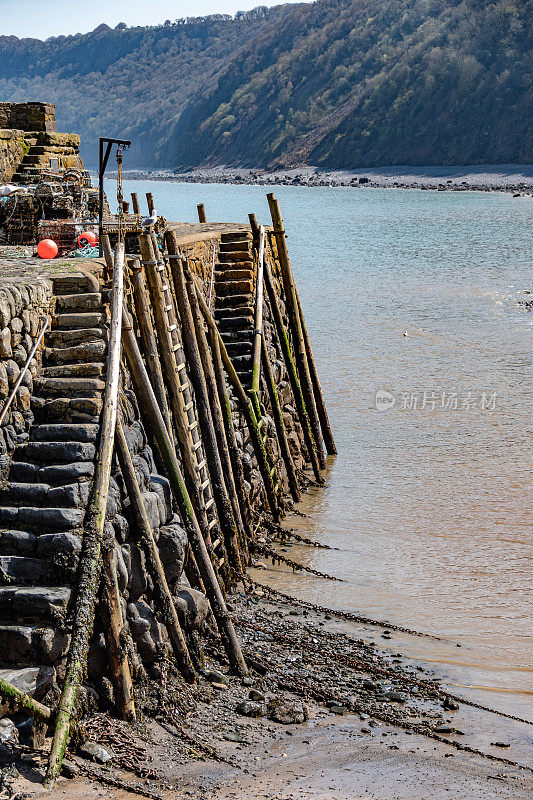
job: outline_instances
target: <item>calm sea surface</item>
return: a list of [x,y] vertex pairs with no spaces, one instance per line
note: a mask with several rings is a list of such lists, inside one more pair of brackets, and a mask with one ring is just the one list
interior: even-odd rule
[[[293,546],[290,557],[345,579],[343,584],[271,569],[268,580],[283,590],[324,605],[346,609],[445,637],[451,644],[408,638],[393,646],[434,666],[437,674],[481,702],[531,718],[532,662],[531,608],[532,500],[530,489],[532,383],[531,359],[533,313],[517,303],[531,287],[533,201],[508,195],[404,190],[273,187],[282,207],[292,260],[339,454],[329,462],[326,487],[312,490],[299,507],[309,516],[288,521],[304,535],[339,548],[329,552]],[[269,222],[265,187],[186,184],[128,181],[124,192],[153,192],[158,211],[171,220],[196,221],[196,204],[204,201],[209,221],[244,222],[252,210],[261,222]],[[383,392],[383,408],[376,408],[377,392]],[[111,181],[106,188],[111,199],[116,191]]]

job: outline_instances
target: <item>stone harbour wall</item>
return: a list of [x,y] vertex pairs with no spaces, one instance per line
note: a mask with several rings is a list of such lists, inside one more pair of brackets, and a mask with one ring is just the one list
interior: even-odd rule
[[[33,346],[46,319],[50,319],[53,294],[51,282],[45,279],[39,279],[32,283],[28,278],[17,281],[13,278],[8,280],[0,280],[0,410],[2,409],[15,384]],[[16,446],[27,440],[29,429],[33,421],[33,414],[31,408],[31,399],[33,391],[33,381],[41,366],[42,346],[35,354],[18,390],[8,413],[0,427],[0,478],[5,478],[10,457]]]

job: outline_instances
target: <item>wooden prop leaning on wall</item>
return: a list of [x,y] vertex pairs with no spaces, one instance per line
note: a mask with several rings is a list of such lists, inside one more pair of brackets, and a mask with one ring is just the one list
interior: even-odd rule
[[[45,783],[48,788],[52,788],[60,772],[70,730],[70,724],[79,688],[86,666],[88,647],[93,624],[95,603],[102,564],[102,544],[112,460],[118,404],[118,392],[120,368],[120,352],[123,294],[124,245],[119,243],[115,249],[113,273],[113,289],[104,402],[100,432],[100,442],[90,502],[85,521],[72,637],[67,658],[66,672],[57,713],[55,729]],[[115,682],[115,699],[123,717],[135,719],[135,711],[129,665],[113,638],[122,628],[119,604],[116,608],[116,598],[111,598],[110,612],[117,615],[108,643]],[[112,575],[112,568],[106,563],[106,575]]]
[[263,269],[265,253],[265,228],[261,225],[259,231],[259,244],[257,262],[256,295],[254,318],[254,325],[252,355],[252,376],[250,393],[254,406],[254,410],[258,419],[262,417],[259,403],[260,387],[261,351],[261,344],[263,336]]
[[284,325],[273,281],[268,262],[264,264],[264,279],[269,299],[271,312],[274,322],[279,344],[289,378],[298,416],[299,421],[303,431],[304,440],[316,481],[320,484],[324,482],[321,473],[315,446],[313,434],[296,367],[293,359],[288,335]]
[[146,555],[148,567],[153,581],[157,602],[157,608],[166,627],[174,654],[181,673],[187,682],[194,683],[196,679],[196,675],[179,621],[173,599],[166,578],[140,489],[121,420],[117,418],[116,433],[116,445],[121,470],[134,514],[137,528]]
[[275,487],[272,480],[272,475],[267,456],[261,436],[257,419],[254,411],[252,402],[246,393],[236,372],[214,320],[201,293],[197,291],[197,296],[200,309],[209,328],[217,337],[223,364],[240,405],[246,421],[262,479],[269,508],[275,521],[279,521],[281,514],[281,510],[278,505],[278,500]]
[[325,469],[325,458],[322,446],[321,430],[318,416],[307,357],[307,352],[304,339],[298,305],[295,282],[287,247],[285,231],[278,201],[272,193],[267,195],[277,247],[279,261],[284,284],[286,305],[293,341],[299,378],[314,438],[319,465],[321,469]]
[[149,428],[155,437],[167,474],[171,489],[179,508],[183,526],[186,532],[202,577],[206,594],[215,618],[231,668],[236,674],[244,676],[249,673],[212,564],[183,478],[179,464],[156,399],[126,311],[124,309],[123,344],[138,401]]
[[248,542],[253,538],[253,527],[251,523],[252,516],[244,478],[241,453],[237,444],[233,416],[228,388],[226,383],[217,335],[209,328],[208,330],[212,361],[218,395],[223,418],[236,493],[240,509],[242,522],[245,534],[241,542],[241,549],[248,563],[249,561]]

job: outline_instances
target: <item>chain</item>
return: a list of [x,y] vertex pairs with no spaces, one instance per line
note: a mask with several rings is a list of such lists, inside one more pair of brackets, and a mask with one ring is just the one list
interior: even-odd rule
[[[335,547],[312,540],[304,537],[296,533],[292,530],[287,530],[280,528],[279,532],[280,540],[281,541],[288,537],[293,538],[297,541],[317,548],[331,550],[339,550],[340,548]],[[290,513],[294,513],[294,510]]]
[[372,625],[420,637],[428,638],[439,641],[444,641],[441,637],[434,635],[421,632],[386,622],[373,619],[354,614],[317,605],[283,593],[277,590],[248,578],[248,580],[251,584],[264,591],[271,594],[282,602],[298,605],[307,609],[333,616],[350,621],[365,624]]
[[118,214],[118,241],[123,243],[125,239],[125,225],[123,207],[123,186],[122,182],[123,178],[122,170],[123,152],[122,147],[118,145],[116,154],[117,166],[117,192]]
[[345,582],[344,579],[321,572],[312,568],[291,560],[283,556],[271,548],[265,545],[254,543],[253,546],[254,550],[270,557],[274,565],[277,563],[283,563],[291,567],[295,571],[305,571],[325,579],[334,581]]

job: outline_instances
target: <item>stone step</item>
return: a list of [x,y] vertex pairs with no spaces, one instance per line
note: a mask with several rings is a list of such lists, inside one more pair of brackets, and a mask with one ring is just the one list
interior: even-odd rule
[[82,527],[85,515],[85,508],[52,507],[42,508],[34,506],[0,506],[0,525],[6,529],[27,529],[40,534],[51,531],[60,532],[78,529]]
[[44,424],[42,425],[34,425],[31,429],[31,437],[32,441],[50,441],[59,442],[63,441],[84,442],[95,442],[99,435],[99,426],[96,424]]
[[251,354],[246,356],[240,355],[232,356],[232,362],[237,372],[243,372],[247,373],[251,368]]
[[29,585],[42,582],[46,579],[46,564],[40,559],[22,556],[4,555],[0,555],[0,570],[10,582],[15,583],[27,584]]
[[45,423],[54,422],[66,422],[73,423],[77,422],[86,423],[97,423],[103,406],[103,401],[101,397],[97,398],[71,398],[67,397],[51,399],[35,397],[34,395],[31,401],[34,414],[37,422]]
[[22,692],[37,700],[41,700],[55,684],[56,678],[55,669],[51,666],[44,665],[40,666],[30,667],[19,669],[6,669],[0,670],[0,677],[17,688]]
[[218,269],[224,269],[226,264],[230,263],[233,264],[238,264],[239,268],[244,268],[244,264],[253,268],[253,263],[252,258],[249,252],[241,251],[243,252],[220,252],[218,255]]
[[60,329],[52,330],[45,335],[47,344],[51,347],[64,347],[64,348],[76,346],[83,344],[93,343],[101,340],[106,341],[107,335],[105,328],[98,326],[95,327],[59,330]]
[[243,294],[252,296],[253,292],[253,284],[252,280],[231,280],[229,281],[218,281],[216,284],[216,294],[217,298],[221,298],[222,296],[243,295]]
[[64,618],[71,596],[71,588],[66,586],[34,586],[30,587],[17,585],[0,587],[0,618],[5,619],[52,621],[57,623]]
[[232,330],[237,330],[249,327],[249,326],[253,325],[253,315],[251,316],[241,317],[237,316],[233,317],[225,317],[217,320],[217,325],[221,331]]
[[53,487],[45,483],[29,483],[9,482],[0,491],[0,504],[4,506],[15,506],[31,503],[32,506],[46,506],[72,508],[84,508],[88,501],[90,493],[90,481],[76,483]]
[[226,343],[226,348],[228,353],[233,360],[233,356],[245,355],[251,358],[252,349],[251,342],[234,341]]
[[75,461],[93,461],[96,454],[96,449],[95,445],[89,442],[58,441],[32,441],[21,444],[17,447],[13,456],[13,461],[34,462],[45,462],[54,464],[67,463]]
[[105,340],[98,340],[94,341],[89,341],[69,347],[45,347],[43,354],[43,362],[49,366],[62,365],[66,365],[82,363],[86,364],[95,362],[100,363],[106,352],[107,346]]
[[221,243],[234,242],[240,242],[247,239],[252,240],[252,235],[250,229],[241,229],[243,230],[238,230],[223,232],[220,237]]
[[19,555],[26,556],[35,554],[37,547],[37,536],[33,533],[27,531],[15,530],[0,530],[0,555]]
[[225,318],[236,317],[250,317],[254,320],[254,311],[251,305],[247,306],[238,306],[234,307],[230,306],[226,307],[219,307],[215,308],[215,318],[217,321]]
[[225,241],[221,242],[220,247],[220,252],[240,252],[244,251],[249,252],[252,243],[250,239],[244,239],[240,241]]
[[72,462],[67,464],[59,465],[40,466],[39,464],[24,462],[13,462],[10,467],[9,476],[12,481],[23,483],[37,483],[42,482],[52,486],[57,485],[63,485],[75,483],[79,481],[85,481],[93,477],[95,468],[94,462],[90,461],[83,462]]
[[102,300],[102,294],[98,292],[92,292],[94,293],[70,294],[56,296],[56,308],[58,312],[66,312],[77,311],[82,312],[101,311],[103,303]]
[[40,664],[52,664],[64,656],[67,652],[70,639],[68,635],[51,627],[36,624],[27,625],[0,623],[0,667],[4,668]]
[[98,327],[106,323],[106,319],[104,314],[97,312],[85,312],[83,313],[62,313],[54,316],[52,325],[54,329],[82,329]]
[[225,331],[221,332],[221,336],[224,342],[227,346],[229,342],[238,341],[247,341],[251,343],[254,334],[252,329],[246,329],[248,330],[234,331]]
[[51,366],[42,368],[39,373],[40,377],[52,378],[57,377],[69,377],[74,378],[78,377],[97,378],[103,378],[105,373],[105,365],[102,363],[94,362],[90,363],[65,364],[58,366]]
[[81,398],[99,398],[105,388],[105,382],[100,379],[94,378],[62,378],[36,377],[34,380],[34,391],[35,395],[43,398],[64,397],[62,396]]
[[239,280],[241,279],[248,280],[253,278],[253,269],[243,269],[236,265],[235,267],[227,268],[227,265],[221,265],[219,269],[215,271],[215,283],[220,280]]
[[100,292],[100,285],[96,277],[92,275],[84,273],[74,275],[65,275],[52,278],[52,281],[55,294],[59,295]]

